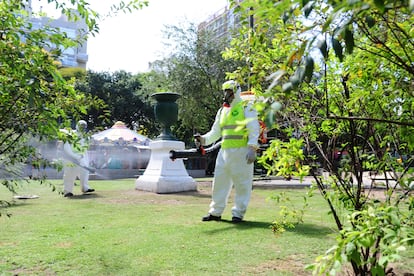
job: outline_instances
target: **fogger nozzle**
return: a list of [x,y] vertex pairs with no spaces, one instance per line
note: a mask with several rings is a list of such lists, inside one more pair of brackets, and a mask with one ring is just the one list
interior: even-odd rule
[[184,150],[172,150],[169,152],[169,156],[171,160],[187,158],[195,158],[203,156],[212,152],[215,150],[220,148],[221,144],[221,142],[219,142],[210,147],[205,149],[203,146],[197,147],[199,148]]

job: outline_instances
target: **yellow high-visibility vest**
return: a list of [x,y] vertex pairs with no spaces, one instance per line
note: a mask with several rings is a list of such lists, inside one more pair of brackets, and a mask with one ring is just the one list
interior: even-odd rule
[[223,149],[230,148],[239,148],[247,146],[248,140],[248,131],[246,127],[246,122],[244,112],[244,103],[240,102],[230,109],[230,111],[226,114],[222,110],[220,118],[220,123],[222,138],[222,142],[221,146]]

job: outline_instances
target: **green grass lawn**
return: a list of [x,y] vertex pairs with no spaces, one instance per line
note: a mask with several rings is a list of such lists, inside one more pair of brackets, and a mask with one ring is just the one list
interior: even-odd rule
[[[230,223],[232,198],[223,216],[224,222],[202,222],[201,217],[207,213],[212,187],[204,182],[199,184],[198,191],[172,194],[157,194],[135,190],[135,178],[122,180],[90,181],[91,186],[98,192],[88,195],[79,195],[79,186],[75,187],[73,198],[65,198],[45,185],[34,184],[21,186],[20,193],[40,195],[38,199],[18,200],[16,205],[6,210],[13,215],[9,218],[3,214],[0,218],[0,275],[253,275],[312,275],[303,268],[334,244],[335,227],[327,211],[327,206],[318,194],[312,198],[305,214],[304,223],[280,235],[274,235],[270,227],[279,210],[276,202],[267,200],[270,195],[284,191],[300,207],[305,190],[286,190],[254,188],[245,223],[235,224]],[[0,199],[11,200],[13,196],[2,187],[0,191]],[[62,189],[61,180],[55,180],[58,190]]]

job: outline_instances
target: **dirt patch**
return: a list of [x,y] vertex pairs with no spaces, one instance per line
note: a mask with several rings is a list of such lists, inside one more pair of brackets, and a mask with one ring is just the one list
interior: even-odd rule
[[56,275],[56,273],[48,270],[46,269],[45,271],[43,268],[39,267],[34,267],[30,268],[19,268],[11,271],[12,274],[10,275],[40,275],[49,276]]
[[[365,193],[368,197],[372,199],[385,200],[386,198],[386,196],[387,190],[383,189],[373,189],[369,190],[366,190]],[[392,198],[397,198],[399,195],[398,191],[395,191],[392,196]]]
[[19,244],[16,242],[0,242],[0,247],[7,246],[16,246]]
[[59,248],[70,248],[74,245],[73,244],[72,242],[60,242],[62,243],[57,243],[55,246]]
[[247,275],[267,275],[278,272],[278,274],[282,273],[288,275],[303,276],[308,275],[312,275],[311,271],[305,271],[305,264],[301,260],[301,256],[290,256],[286,259],[282,259],[272,260],[262,263],[256,267],[252,267],[246,270],[244,274]]

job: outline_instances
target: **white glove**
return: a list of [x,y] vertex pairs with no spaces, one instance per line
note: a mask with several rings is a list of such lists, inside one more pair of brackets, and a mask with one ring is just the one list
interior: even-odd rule
[[249,164],[253,163],[256,159],[256,148],[253,146],[249,146],[248,149],[246,156],[247,164]]
[[197,148],[199,148],[201,145],[205,145],[205,138],[203,137],[199,134],[195,134],[194,137],[194,142]]

